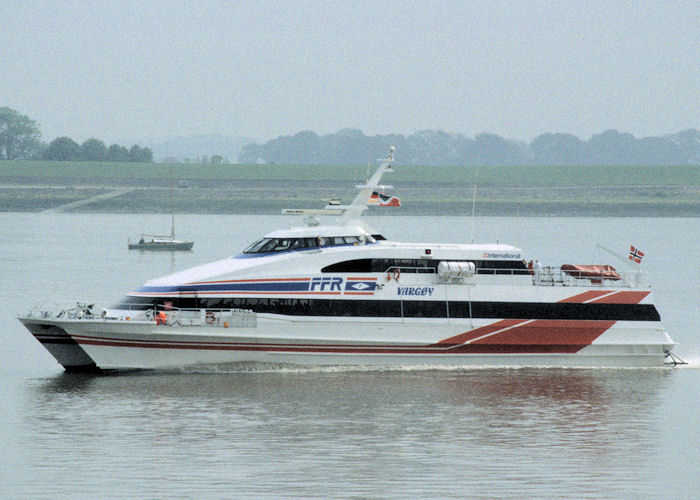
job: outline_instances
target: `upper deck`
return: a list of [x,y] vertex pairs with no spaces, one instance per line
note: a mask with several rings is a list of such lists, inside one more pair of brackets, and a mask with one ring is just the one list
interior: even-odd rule
[[[506,244],[408,243],[390,241],[367,226],[361,218],[376,190],[385,187],[379,184],[383,173],[392,171],[394,149],[390,148],[389,154],[372,176],[363,184],[357,186],[359,193],[349,205],[329,204],[322,210],[287,210],[283,212],[304,216],[305,225],[275,231],[254,242],[238,255],[149,281],[144,287],[175,287],[241,280],[270,280],[299,279],[333,273],[377,276],[395,273],[420,276],[421,281],[436,280],[427,275],[433,274],[437,277],[440,263],[454,263],[473,270],[469,279],[469,284],[515,284],[521,286],[638,286],[646,281],[641,272],[633,271],[614,277],[566,273],[557,268],[530,269],[519,248]],[[322,225],[316,215],[338,215],[336,223]]]

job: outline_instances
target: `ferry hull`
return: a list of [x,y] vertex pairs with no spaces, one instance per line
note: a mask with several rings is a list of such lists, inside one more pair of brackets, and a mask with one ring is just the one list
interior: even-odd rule
[[56,360],[60,364],[68,371],[95,371],[99,370],[95,362],[84,350],[61,326],[54,324],[49,324],[27,320],[21,320],[24,325],[42,345]]
[[511,320],[492,321],[469,325],[465,322],[424,321],[408,323],[399,320],[382,322],[315,320],[283,320],[270,315],[259,319],[255,328],[226,328],[210,326],[161,326],[144,321],[90,320],[42,320],[38,318],[20,319],[30,331],[62,331],[68,337],[59,349],[56,343],[41,342],[66,369],[164,369],[251,362],[262,363],[305,365],[393,366],[442,367],[453,366],[512,367],[661,367],[674,344],[659,323],[579,321],[556,321],[524,320],[519,324]]

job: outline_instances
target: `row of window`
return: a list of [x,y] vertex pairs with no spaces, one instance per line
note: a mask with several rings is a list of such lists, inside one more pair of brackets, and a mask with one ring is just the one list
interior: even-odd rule
[[292,250],[300,250],[321,247],[339,245],[352,245],[368,243],[372,243],[376,240],[371,236],[368,235],[363,238],[359,236],[344,236],[297,238],[264,238],[254,243],[242,252],[248,254],[278,252]]
[[160,298],[128,296],[113,308],[142,310],[163,307],[164,302],[170,302],[174,308],[191,309],[247,309],[261,313],[269,313],[298,316],[383,317],[428,318],[471,318],[538,319],[596,320],[660,321],[660,317],[655,307],[650,304],[567,303],[495,302],[384,300],[354,300],[271,298],[250,298],[246,297],[222,298]]
[[[412,273],[435,273],[439,263],[443,260],[425,259],[401,259],[375,258],[373,259],[356,259],[339,262],[322,268],[322,273],[383,273],[390,269],[400,268],[401,272]],[[524,261],[518,260],[509,261],[503,260],[471,260],[475,265],[478,274],[530,274]]]

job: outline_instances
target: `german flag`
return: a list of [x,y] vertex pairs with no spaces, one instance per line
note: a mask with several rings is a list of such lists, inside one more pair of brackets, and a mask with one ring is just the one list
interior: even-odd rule
[[399,198],[375,191],[374,191],[369,199],[368,204],[378,205],[381,207],[399,207],[401,206]]

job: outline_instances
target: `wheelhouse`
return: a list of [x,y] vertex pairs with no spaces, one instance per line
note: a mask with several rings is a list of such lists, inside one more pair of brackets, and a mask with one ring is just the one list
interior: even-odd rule
[[352,246],[371,244],[375,243],[379,240],[385,240],[384,236],[378,235],[374,236],[359,228],[347,227],[332,227],[302,228],[297,228],[284,231],[277,231],[269,234],[244,249],[242,253],[247,255],[256,254],[266,254],[296,250],[305,250],[323,247],[351,245]]

